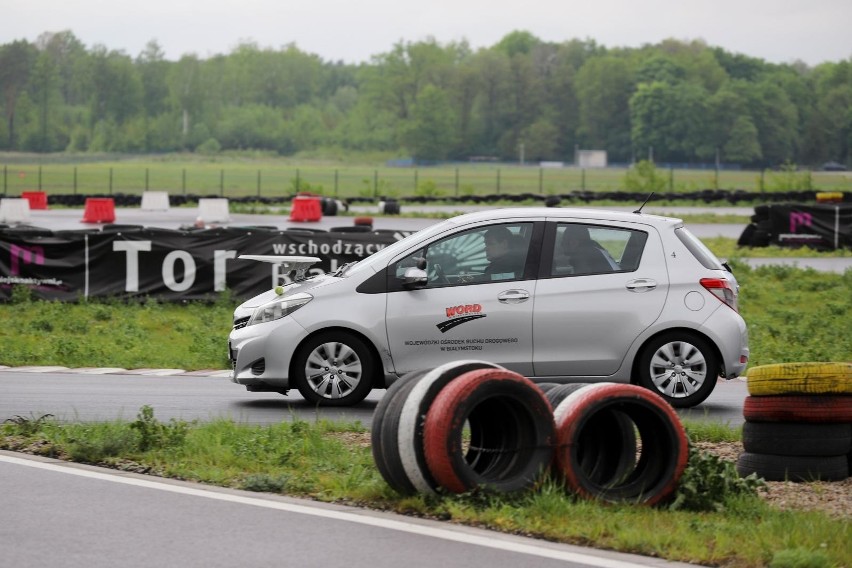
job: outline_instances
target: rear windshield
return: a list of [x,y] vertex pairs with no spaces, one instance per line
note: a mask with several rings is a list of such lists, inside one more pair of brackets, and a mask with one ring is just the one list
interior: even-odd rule
[[725,270],[718,258],[695,236],[684,227],[675,229],[675,233],[679,239],[700,263],[707,269],[712,269]]

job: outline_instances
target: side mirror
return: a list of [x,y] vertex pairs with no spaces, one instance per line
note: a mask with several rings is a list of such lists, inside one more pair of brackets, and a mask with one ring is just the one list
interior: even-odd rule
[[420,268],[411,267],[406,269],[403,278],[403,286],[407,288],[413,288],[424,287],[427,283],[428,276],[425,270]]

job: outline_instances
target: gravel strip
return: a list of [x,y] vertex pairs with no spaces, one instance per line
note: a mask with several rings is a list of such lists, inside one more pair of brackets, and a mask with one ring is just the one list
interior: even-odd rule
[[[845,480],[832,482],[815,482],[801,483],[768,481],[765,488],[759,491],[760,496],[774,507],[784,510],[816,510],[824,512],[832,517],[847,520],[852,519],[852,476]],[[712,443],[708,442],[699,442],[694,445],[702,451],[716,455],[722,459],[735,463],[740,454],[744,451],[741,443],[735,442]]]

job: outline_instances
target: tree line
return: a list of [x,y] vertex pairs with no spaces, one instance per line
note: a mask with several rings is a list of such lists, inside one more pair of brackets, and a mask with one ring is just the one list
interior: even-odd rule
[[0,45],[0,109],[0,150],[38,152],[217,152],[225,150],[264,150],[286,155],[332,147],[356,151],[400,152],[422,161],[483,159],[573,161],[576,148],[606,150],[612,163],[643,159],[687,163],[715,161],[763,167],[787,163],[815,165],[830,161],[852,164],[852,59],[809,67],[803,63],[776,64],[695,41],[668,40],[638,48],[606,48],[589,39],[548,43],[525,31],[511,32],[491,47],[474,50],[464,41],[442,44],[432,39],[400,43],[360,64],[326,61],[291,44],[272,50],[247,41],[227,53],[204,58],[188,53],[173,62],[154,39],[135,57],[99,44],[88,49],[71,31],[45,32],[34,42],[19,40]]

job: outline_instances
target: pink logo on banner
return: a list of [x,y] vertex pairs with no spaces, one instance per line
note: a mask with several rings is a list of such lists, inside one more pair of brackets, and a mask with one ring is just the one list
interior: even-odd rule
[[20,272],[19,260],[26,264],[33,264],[44,265],[44,250],[42,246],[35,246],[23,247],[16,245],[11,245],[10,251],[11,253],[11,276],[18,276]]
[[790,233],[796,233],[797,227],[801,226],[804,227],[810,227],[812,224],[812,216],[810,213],[800,212],[790,212]]

